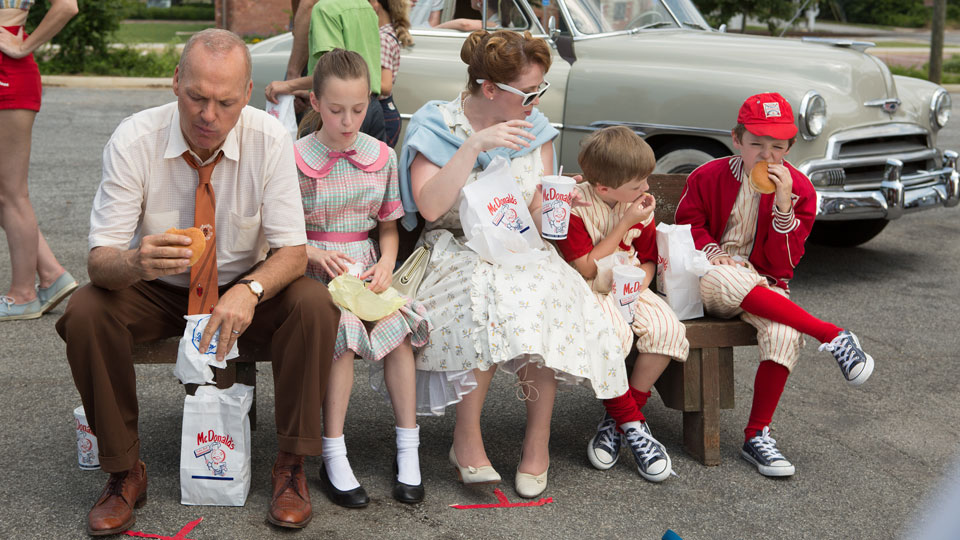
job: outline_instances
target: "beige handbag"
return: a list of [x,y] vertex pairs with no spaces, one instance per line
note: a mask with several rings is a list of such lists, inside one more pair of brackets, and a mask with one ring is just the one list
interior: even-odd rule
[[424,277],[430,258],[430,249],[426,246],[420,246],[414,250],[398,270],[394,271],[392,287],[402,294],[412,299],[416,297],[417,292]]

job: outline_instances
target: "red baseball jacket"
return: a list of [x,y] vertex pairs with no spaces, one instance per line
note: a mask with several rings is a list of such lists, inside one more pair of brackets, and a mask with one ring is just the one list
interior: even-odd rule
[[[785,214],[775,207],[775,194],[763,194],[760,198],[754,245],[749,260],[759,273],[776,281],[777,286],[787,289],[789,280],[793,277],[793,270],[804,254],[804,244],[815,220],[817,209],[817,196],[812,184],[806,176],[788,163],[784,162],[793,178],[793,210]],[[695,247],[706,252],[711,259],[720,253],[719,240],[723,235],[741,185],[742,159],[738,156],[715,159],[701,166],[689,175],[676,210],[675,224],[690,224]]]

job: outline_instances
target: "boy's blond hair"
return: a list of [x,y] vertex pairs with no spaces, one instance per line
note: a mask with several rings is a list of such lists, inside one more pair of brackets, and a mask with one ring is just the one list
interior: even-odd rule
[[637,179],[644,179],[652,173],[656,165],[656,159],[652,148],[632,130],[623,126],[612,126],[593,132],[582,141],[578,161],[585,180],[594,186],[601,185],[615,189],[630,181]]

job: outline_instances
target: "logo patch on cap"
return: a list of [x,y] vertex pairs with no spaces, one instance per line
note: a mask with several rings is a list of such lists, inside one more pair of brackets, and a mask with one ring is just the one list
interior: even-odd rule
[[775,102],[767,102],[762,104],[763,106],[764,114],[766,118],[777,117],[781,117],[781,113],[779,103]]

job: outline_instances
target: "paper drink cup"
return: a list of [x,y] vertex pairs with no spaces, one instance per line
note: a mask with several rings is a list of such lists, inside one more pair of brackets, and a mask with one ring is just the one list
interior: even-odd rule
[[628,324],[632,322],[636,302],[640,294],[646,274],[644,270],[638,267],[630,265],[618,265],[613,268],[612,273],[613,277],[612,282],[612,293],[616,304],[622,315]]
[[100,469],[98,454],[98,445],[96,437],[92,432],[86,419],[84,408],[81,405],[74,410],[75,424],[77,435],[77,451],[79,468],[83,470],[93,470]]
[[576,182],[571,178],[560,176],[544,176],[541,183],[543,200],[542,209],[541,231],[543,237],[552,240],[561,240],[566,238],[570,219],[572,193]]

